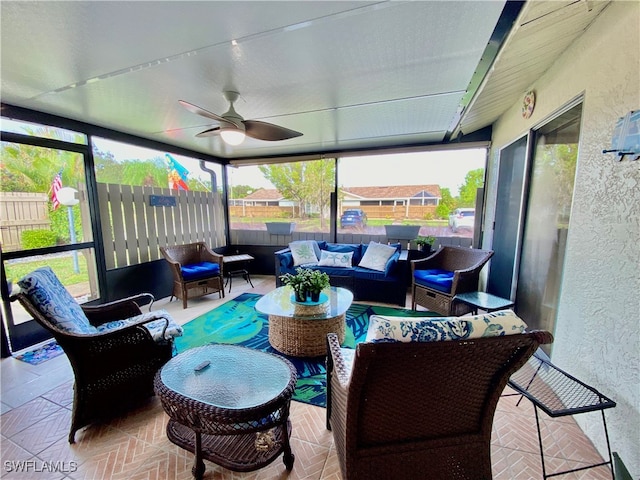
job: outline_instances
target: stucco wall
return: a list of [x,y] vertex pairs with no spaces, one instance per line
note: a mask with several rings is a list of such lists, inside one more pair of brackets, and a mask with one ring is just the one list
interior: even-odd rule
[[[640,477],[640,160],[618,162],[613,154],[602,154],[602,149],[609,149],[615,121],[631,110],[640,110],[640,1],[614,1],[588,29],[531,88],[536,92],[536,110],[529,120],[523,120],[518,102],[494,125],[488,189],[488,207],[495,205],[495,189],[497,152],[575,98],[584,93],[583,113],[573,205],[552,358],[557,365],[597,388],[617,402],[617,407],[606,412],[612,450],[618,451],[634,479]],[[574,417],[604,455],[606,449],[600,414],[590,413]]]

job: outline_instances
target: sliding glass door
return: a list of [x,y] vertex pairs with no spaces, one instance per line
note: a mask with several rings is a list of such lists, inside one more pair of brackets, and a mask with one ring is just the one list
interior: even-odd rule
[[534,145],[519,271],[516,295],[516,311],[526,321],[530,328],[554,331],[561,285],[567,235],[569,227],[578,150],[582,107],[580,104],[565,112],[534,132]]

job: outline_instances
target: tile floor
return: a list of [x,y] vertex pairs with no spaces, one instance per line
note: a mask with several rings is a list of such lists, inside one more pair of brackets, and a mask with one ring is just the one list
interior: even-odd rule
[[[190,479],[193,455],[171,444],[166,438],[165,427],[168,419],[157,398],[152,398],[138,409],[121,418],[84,428],[76,434],[76,444],[70,445],[67,441],[72,400],[73,375],[67,358],[63,355],[35,366],[10,358],[0,361],[1,397],[0,438],[0,479]],[[296,402],[291,402],[292,448],[296,457],[293,470],[288,474],[281,459],[256,472],[235,473],[206,461],[205,479],[276,479],[337,480],[341,478],[331,433],[325,429],[325,409]],[[495,418],[492,441],[493,479],[508,480],[526,480],[543,478],[532,404],[525,400],[516,406],[519,397],[505,395],[499,403]],[[599,454],[571,417],[552,419],[541,413],[547,474],[601,461]],[[224,302],[214,294],[189,301],[189,309],[183,310],[179,301],[159,300],[153,307],[168,309],[180,323],[184,323]],[[225,301],[243,292],[265,293],[274,288],[274,277],[255,277],[253,289],[242,281],[234,281],[232,293],[227,293]],[[604,466],[555,478],[596,480],[611,478],[610,470]]]

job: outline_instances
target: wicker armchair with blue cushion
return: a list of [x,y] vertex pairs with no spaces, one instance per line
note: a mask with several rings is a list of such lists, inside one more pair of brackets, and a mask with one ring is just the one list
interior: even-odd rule
[[74,444],[76,431],[96,420],[103,419],[124,411],[143,399],[154,394],[153,379],[156,372],[173,355],[173,338],[182,335],[182,329],[165,310],[142,313],[140,306],[153,301],[153,296],[146,293],[97,306],[81,306],[72,297],[49,267],[44,267],[31,272],[19,281],[20,291],[10,299],[18,300],[32,317],[51,333],[68,357],[74,372],[74,397],[71,428],[68,440]]
[[477,291],[480,271],[493,255],[494,251],[450,246],[444,246],[427,258],[411,261],[412,283],[412,309],[415,310],[418,305],[442,315],[463,315],[471,312],[473,308],[460,302],[452,301],[456,294],[467,292]]
[[172,296],[183,300],[183,309],[187,309],[187,299],[218,292],[221,298],[224,297],[223,268],[223,256],[214,252],[203,242],[194,243],[174,246],[160,247],[160,251],[170,265],[174,280]]
[[336,334],[328,334],[327,383],[327,426],[332,432],[343,480],[452,480],[486,480],[492,478],[491,439],[493,419],[499,399],[511,375],[522,366],[541,344],[551,343],[553,339],[550,333],[542,331],[526,332],[526,324],[511,311],[501,311],[474,317],[420,318],[394,317],[371,315],[366,341],[358,344],[355,349],[341,348]]

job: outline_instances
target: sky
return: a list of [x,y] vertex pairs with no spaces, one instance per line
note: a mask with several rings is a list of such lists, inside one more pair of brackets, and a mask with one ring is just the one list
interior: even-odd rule
[[[469,149],[465,150],[449,150],[344,158],[339,161],[339,180],[342,187],[370,186],[438,184],[441,188],[449,188],[454,196],[458,194],[459,187],[464,184],[465,177],[468,171],[485,167],[486,153],[485,149]],[[134,159],[145,160],[164,156],[164,152],[94,137],[94,142],[100,150],[113,152],[116,160]],[[248,185],[255,188],[275,188],[262,175],[257,166],[229,168],[229,180],[232,185]],[[190,178],[210,179],[209,174],[200,170],[199,160],[177,155],[172,156],[190,171]],[[220,167],[211,165],[212,170],[222,173]]]
[[[457,195],[459,187],[464,184],[465,178],[468,171],[480,168],[485,168],[486,158],[486,150],[481,149],[465,150],[425,152],[345,158],[340,160],[339,167],[339,181],[343,187],[368,186],[437,184],[442,188],[449,188],[453,195]],[[257,167],[230,168],[229,175],[232,185],[247,185],[257,188],[275,188],[262,175]]]

